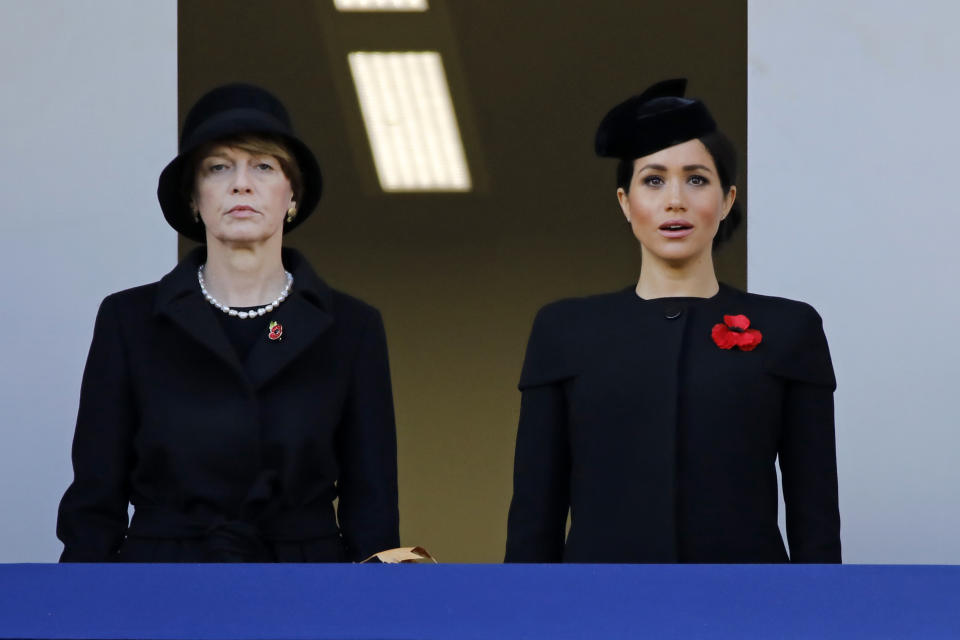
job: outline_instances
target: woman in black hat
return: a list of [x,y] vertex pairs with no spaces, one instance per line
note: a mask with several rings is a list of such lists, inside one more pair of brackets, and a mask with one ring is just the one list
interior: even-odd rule
[[[282,248],[282,235],[302,223],[319,203],[322,177],[312,152],[293,132],[285,107],[266,90],[247,85],[228,85],[209,92],[194,105],[185,121],[178,156],[162,171],[157,192],[165,218],[180,233],[203,244],[158,282],[108,296],[100,307],[83,380],[73,451],[75,478],[60,503],[57,533],[65,546],[61,561],[197,562],[202,561],[354,561],[399,544],[394,417],[384,329],[379,313],[369,305],[326,286],[299,252]],[[128,527],[128,503],[135,507]]]
[[[509,515],[506,561],[528,562],[772,563],[841,561],[833,412],[834,374],[819,315],[805,303],[746,293],[717,282],[711,250],[737,226],[735,153],[701,101],[683,98],[686,80],[663,81],[612,109],[601,122],[595,142],[598,155],[619,158],[617,195],[623,213],[640,244],[643,260],[637,284],[619,292],[556,302],[541,309],[534,323],[520,380],[522,401],[515,460],[514,493]],[[782,472],[789,556],[778,528],[777,459]]]

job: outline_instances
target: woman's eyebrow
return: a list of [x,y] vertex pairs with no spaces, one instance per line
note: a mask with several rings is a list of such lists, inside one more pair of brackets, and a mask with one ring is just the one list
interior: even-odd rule
[[637,170],[637,173],[640,173],[648,169],[651,169],[657,171],[667,171],[667,167],[663,165],[655,164],[648,164]]
[[[698,171],[714,172],[708,167],[701,164],[684,165],[682,168],[683,172]],[[647,164],[637,170],[637,174],[647,170],[652,170],[664,172],[668,171],[667,166],[656,164]]]

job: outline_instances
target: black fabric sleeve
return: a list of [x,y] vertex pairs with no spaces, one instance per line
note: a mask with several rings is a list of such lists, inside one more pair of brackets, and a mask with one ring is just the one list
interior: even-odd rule
[[784,399],[783,428],[779,455],[786,512],[787,533],[792,563],[841,563],[840,526],[833,393],[835,382],[829,351],[819,315],[811,308],[800,338],[800,373],[787,380]]
[[558,346],[552,339],[551,322],[542,310],[536,321],[529,341],[521,379],[522,399],[515,454],[513,496],[509,512],[505,562],[560,562],[563,557],[566,521],[569,507],[570,457],[565,398],[563,388],[565,377],[555,365],[562,360]]
[[515,455],[514,476],[514,490],[509,512],[505,562],[560,562],[563,556],[565,529],[569,504],[569,454],[565,423],[564,395],[558,385],[544,385],[523,391]]
[[380,313],[374,312],[366,327],[355,358],[351,387],[343,420],[338,433],[338,455],[340,470],[338,485],[338,518],[349,561],[360,561],[374,553],[399,546],[399,527],[395,420],[385,332]]
[[60,562],[102,562],[112,560],[124,538],[128,522],[129,481],[133,459],[132,438],[136,428],[137,412],[128,374],[128,368],[117,310],[113,299],[109,296],[101,305],[97,316],[93,338],[82,380],[78,415],[72,450],[74,480],[60,502],[56,534],[65,545]]

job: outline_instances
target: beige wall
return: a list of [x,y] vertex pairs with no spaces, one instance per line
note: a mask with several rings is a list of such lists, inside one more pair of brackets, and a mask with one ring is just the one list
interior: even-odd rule
[[[296,125],[318,155],[327,185],[315,217],[288,238],[288,243],[304,251],[328,283],[367,300],[383,311],[389,340],[399,431],[401,542],[424,545],[445,562],[496,562],[502,559],[519,400],[516,383],[532,318],[539,306],[555,298],[621,288],[636,280],[639,254],[615,203],[614,161],[597,159],[591,151],[595,125],[610,106],[661,78],[688,75],[691,94],[704,98],[742,151],[746,148],[746,1],[669,3],[613,0],[545,3],[510,0],[433,0],[430,16],[346,16],[333,12],[325,1],[285,0],[264,5],[223,0],[194,0],[179,4],[180,115],[206,88],[231,80],[251,81],[275,90],[287,103]],[[444,57],[466,138],[468,156],[482,191],[464,195],[386,195],[378,192],[345,62],[348,47],[439,48]],[[745,232],[718,257],[721,278],[740,287],[745,284]],[[740,176],[741,197],[746,197],[746,176]]]

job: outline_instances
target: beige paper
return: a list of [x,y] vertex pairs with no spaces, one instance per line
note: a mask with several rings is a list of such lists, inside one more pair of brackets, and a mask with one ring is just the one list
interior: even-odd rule
[[414,547],[404,547],[385,550],[374,554],[361,562],[365,563],[370,562],[376,559],[383,563],[393,564],[396,563],[411,563],[431,561],[437,564],[437,560],[423,547],[416,546]]

